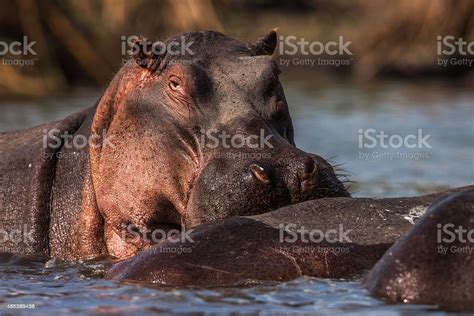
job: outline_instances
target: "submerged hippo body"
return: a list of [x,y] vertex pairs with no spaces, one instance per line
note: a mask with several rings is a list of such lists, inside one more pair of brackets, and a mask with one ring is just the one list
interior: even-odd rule
[[400,302],[422,304],[435,304],[452,311],[474,311],[474,191],[470,191],[452,195],[432,205],[426,216],[400,239],[381,259],[371,271],[364,281],[364,285],[372,294],[392,302]]
[[[238,217],[201,225],[189,234],[191,239],[183,240],[170,240],[139,253],[134,257],[118,263],[109,271],[108,277],[113,279],[141,281],[167,285],[182,285],[212,286],[233,285],[259,281],[280,281],[289,280],[303,275],[330,278],[348,278],[370,270],[386,251],[394,243],[421,218],[432,203],[449,196],[454,192],[473,190],[474,186],[452,189],[446,192],[410,198],[391,198],[381,199],[359,198],[328,198],[310,201],[288,206],[266,213],[248,217]],[[319,232],[330,233],[322,241]]]
[[[104,255],[125,258],[154,243],[148,237],[150,231],[187,227],[236,215],[253,215],[306,200],[349,195],[329,164],[321,157],[303,152],[294,146],[292,124],[284,94],[278,79],[279,70],[270,56],[276,45],[276,34],[272,32],[252,45],[228,37],[216,32],[184,33],[166,42],[189,43],[192,54],[176,54],[149,49],[145,39],[136,39],[132,48],[133,62],[124,65],[114,78],[96,105],[63,120],[20,131],[0,134],[0,228],[7,232],[21,231],[24,236],[2,242],[0,251],[26,254],[40,252],[63,258],[92,258]],[[222,135],[241,135],[240,139],[253,140],[244,146],[229,146],[229,139],[225,145]]]

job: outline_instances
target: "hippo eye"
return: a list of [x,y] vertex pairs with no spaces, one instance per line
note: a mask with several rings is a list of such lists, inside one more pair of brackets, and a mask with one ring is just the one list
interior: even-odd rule
[[174,91],[180,91],[181,89],[181,80],[177,77],[175,76],[173,76],[169,78],[169,87]]

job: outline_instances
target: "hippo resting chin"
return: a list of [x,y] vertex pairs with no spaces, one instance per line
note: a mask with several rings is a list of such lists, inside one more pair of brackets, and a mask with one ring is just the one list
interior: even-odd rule
[[[397,266],[393,266],[395,260],[407,260],[419,270],[427,269],[419,282],[428,282],[427,290],[434,284],[432,280],[438,277],[445,282],[445,292],[459,287],[452,283],[462,276],[466,278],[459,286],[466,286],[469,279],[470,285],[469,299],[473,298],[472,288],[474,271],[472,256],[447,255],[441,258],[444,266],[434,269],[437,255],[431,251],[437,247],[430,238],[430,249],[421,249],[427,242],[423,233],[427,228],[434,228],[431,218],[435,216],[472,229],[473,225],[473,193],[465,193],[460,203],[456,195],[452,198],[463,205],[436,204],[432,203],[460,192],[474,190],[474,185],[444,192],[417,197],[376,199],[364,198],[329,198],[304,202],[255,216],[230,218],[222,221],[200,225],[191,232],[186,240],[169,240],[139,253],[134,257],[118,263],[109,271],[108,278],[149,282],[165,285],[188,286],[218,286],[240,284],[258,281],[284,281],[305,275],[317,277],[344,278],[355,276],[371,268],[398,239],[417,222],[407,237],[396,246],[384,258],[371,273],[367,283],[383,292],[388,290],[383,286],[397,280]],[[411,281],[411,270],[401,265],[404,276],[403,280],[413,292]],[[388,295],[396,300],[405,285],[401,284]],[[432,204],[431,210],[420,220],[428,208]],[[381,282],[373,281],[384,275]],[[460,270],[453,275],[457,265]],[[464,299],[464,294],[459,293],[460,299]],[[322,241],[321,232],[326,234]],[[418,254],[422,256],[422,260],[417,259]],[[461,209],[456,213],[458,205]]]

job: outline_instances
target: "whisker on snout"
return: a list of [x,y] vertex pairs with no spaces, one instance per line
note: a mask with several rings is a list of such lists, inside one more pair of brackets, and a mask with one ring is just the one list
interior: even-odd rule
[[[326,160],[330,165],[334,171],[335,175],[337,178],[343,185],[346,191],[350,193],[351,195],[354,193],[351,189],[353,185],[357,184],[357,181],[351,179],[352,176],[354,176],[354,173],[347,171],[343,166],[347,164],[347,162],[335,163],[334,160],[338,157],[336,156],[332,156],[326,159]],[[334,190],[330,191],[334,193]]]

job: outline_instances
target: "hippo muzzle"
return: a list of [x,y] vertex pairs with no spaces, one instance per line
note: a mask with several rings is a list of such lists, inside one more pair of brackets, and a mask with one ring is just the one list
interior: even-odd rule
[[[217,158],[210,161],[200,174],[193,188],[183,222],[188,227],[233,216],[243,216],[259,214],[288,205],[304,201],[326,197],[338,197],[351,196],[338,178],[330,164],[320,157],[292,148],[290,154],[283,154],[278,157],[261,158],[263,155],[245,155],[241,152],[228,152],[224,158]],[[241,156],[260,157],[247,159],[234,159]]]

